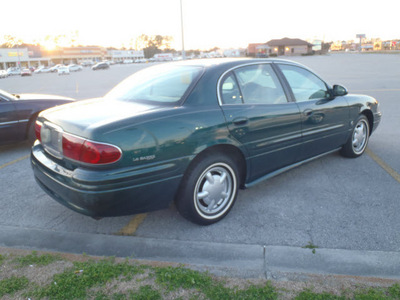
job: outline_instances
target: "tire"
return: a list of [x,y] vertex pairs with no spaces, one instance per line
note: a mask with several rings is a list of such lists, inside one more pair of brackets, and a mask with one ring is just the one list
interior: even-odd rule
[[190,221],[202,225],[209,225],[217,222],[224,218],[233,206],[237,196],[240,179],[237,165],[233,159],[218,153],[210,153],[188,169],[182,181],[176,200],[177,208],[181,215]]
[[364,153],[367,146],[369,140],[370,132],[369,121],[365,115],[360,115],[356,121],[355,125],[349,138],[345,145],[342,148],[340,152],[343,156],[351,158],[355,158],[360,156]]

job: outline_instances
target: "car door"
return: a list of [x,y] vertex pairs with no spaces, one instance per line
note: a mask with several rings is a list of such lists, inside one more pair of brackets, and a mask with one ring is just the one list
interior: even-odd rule
[[252,181],[266,174],[295,162],[299,154],[301,146],[301,119],[299,109],[295,102],[289,102],[285,92],[271,64],[266,62],[239,67],[229,71],[221,78],[219,86],[219,94],[220,104],[226,119],[228,128],[233,137],[243,144],[249,154],[249,160],[251,171],[248,175],[248,181]]
[[349,120],[349,111],[348,104],[344,97],[340,97],[332,98],[327,84],[312,72],[304,68],[297,66],[282,63],[278,65],[289,85],[300,111],[302,115],[302,133],[303,143],[301,160],[303,160],[341,147],[346,141],[348,130],[350,125]]
[[12,100],[7,98],[0,95],[0,144],[19,139],[18,132],[19,123],[18,116],[15,105]]

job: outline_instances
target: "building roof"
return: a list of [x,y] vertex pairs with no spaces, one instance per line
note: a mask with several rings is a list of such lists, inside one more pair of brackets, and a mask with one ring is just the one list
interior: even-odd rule
[[266,43],[267,45],[272,47],[283,46],[297,46],[301,45],[314,46],[306,41],[299,39],[293,39],[285,37],[286,38],[280,39],[273,39]]

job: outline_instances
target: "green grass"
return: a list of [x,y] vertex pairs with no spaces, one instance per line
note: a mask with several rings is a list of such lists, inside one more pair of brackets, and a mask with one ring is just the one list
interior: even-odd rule
[[[260,285],[252,284],[251,280],[245,281],[240,281],[245,288],[227,285],[224,279],[202,272],[196,271],[182,267],[154,267],[143,265],[139,265],[132,261],[126,260],[120,263],[113,258],[98,260],[92,260],[84,256],[85,262],[71,262],[64,259],[65,265],[56,265],[60,270],[57,274],[47,277],[47,283],[39,285],[32,276],[31,268],[41,267],[40,272],[46,272],[46,266],[61,260],[61,257],[33,252],[28,255],[0,255],[0,278],[5,278],[0,281],[0,298],[7,297],[13,299],[81,299],[114,300],[130,299],[141,300],[161,300],[167,298],[179,299],[242,300],[274,300],[281,299],[292,290],[278,289],[269,280]],[[326,292],[316,293],[311,289],[305,289],[290,298],[297,300],[378,300],[395,299],[400,300],[400,284],[395,284],[387,288],[380,287],[363,289],[354,285],[350,290],[339,290],[339,296]],[[16,273],[23,274],[29,268],[31,275],[12,276],[5,272],[13,268]],[[307,248],[314,249],[314,245],[310,243]]]
[[14,259],[13,262],[19,265],[19,267],[23,267],[32,265],[41,266],[46,266],[56,261],[60,260],[62,259],[58,256],[49,254],[38,255],[37,251],[33,251],[32,254],[30,254],[25,256],[21,256]]
[[7,294],[11,294],[11,295],[18,291],[25,289],[28,285],[29,284],[29,280],[25,277],[16,277],[12,276],[14,277],[7,278],[0,281],[0,297],[2,297]]
[[38,288],[34,293],[35,296],[41,298],[47,297],[53,299],[84,299],[87,295],[87,290],[96,286],[101,286],[113,279],[121,277],[126,280],[131,279],[133,275],[137,274],[141,269],[136,266],[129,265],[127,262],[115,264],[113,259],[108,259],[95,262],[96,261],[81,262],[75,262],[73,268],[67,270],[62,273],[54,275],[52,282],[48,285],[42,288]]
[[312,249],[312,253],[314,254],[316,253],[316,249],[320,248],[319,247],[315,245],[310,241],[306,246],[302,247],[303,248],[308,249]]

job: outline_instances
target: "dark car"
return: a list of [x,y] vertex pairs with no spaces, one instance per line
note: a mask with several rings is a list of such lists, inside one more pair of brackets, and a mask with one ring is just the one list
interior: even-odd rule
[[0,90],[0,144],[3,144],[28,139],[33,143],[35,139],[34,125],[36,118],[40,111],[55,106],[71,102],[74,99],[52,95],[30,94],[23,94],[17,95],[8,93],[4,91]]
[[260,59],[255,60],[239,59],[220,59],[169,63],[147,68],[133,75],[115,88],[102,99],[88,100],[48,110],[40,114],[36,123],[38,140],[32,149],[31,161],[37,183],[53,198],[77,212],[97,218],[132,214],[165,208],[175,199],[177,210],[186,218],[198,224],[211,224],[222,219],[233,206],[239,188],[245,188],[325,154],[337,151],[347,157],[358,157],[364,153],[371,133],[377,128],[381,118],[378,102],[372,97],[361,95],[350,95],[344,87],[337,85],[332,87],[304,66],[284,60]]
[[93,70],[109,69],[110,68],[109,64],[105,62],[100,62],[102,63],[98,63],[93,66],[92,65],[92,70]]

